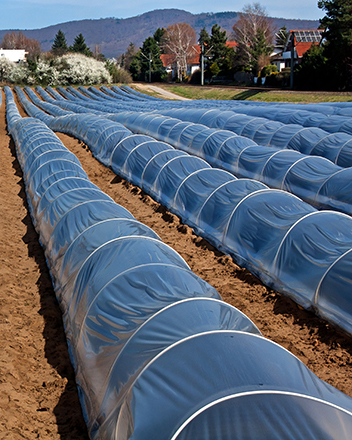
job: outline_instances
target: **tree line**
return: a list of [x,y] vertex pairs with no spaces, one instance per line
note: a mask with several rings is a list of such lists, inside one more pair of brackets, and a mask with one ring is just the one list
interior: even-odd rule
[[[235,71],[252,72],[256,77],[264,66],[270,63],[270,55],[274,46],[275,34],[271,19],[267,15],[266,10],[258,2],[245,7],[238,20],[233,26],[233,34],[229,35],[216,24],[212,26],[210,34],[203,26],[198,37],[192,27],[186,23],[177,23],[167,27],[157,29],[153,36],[148,37],[138,50],[131,42],[124,54],[119,58],[119,63],[122,67],[130,72],[134,80],[143,80],[162,81],[168,78],[161,60],[162,56],[174,67],[175,81],[190,80],[187,76],[187,64],[191,59],[203,57],[205,78],[209,81],[216,77],[232,78]],[[236,41],[236,47],[227,45],[229,38]],[[197,41],[201,48],[201,54],[196,48]],[[199,79],[199,72],[197,72],[195,80]]]
[[[271,64],[271,55],[274,48],[283,50],[291,37],[289,30],[284,26],[278,30],[274,29],[272,20],[268,16],[264,7],[257,2],[244,7],[232,29],[232,34],[228,35],[215,24],[209,34],[204,27],[197,36],[193,28],[185,23],[179,23],[163,28],[157,29],[153,36],[148,37],[138,50],[131,42],[124,54],[119,59],[119,65],[131,73],[134,80],[151,81],[162,81],[168,78],[160,57],[164,56],[174,66],[174,81],[190,80],[186,73],[187,62],[195,56],[195,46],[196,42],[204,48],[204,77],[209,81],[216,77],[231,80],[238,71],[256,77],[267,77],[266,84],[274,86],[289,86],[290,68],[284,69],[282,73],[276,72],[276,66]],[[294,67],[294,83],[297,88],[306,89],[339,90],[351,90],[352,86],[352,0],[319,0],[316,5],[327,14],[320,20],[319,28],[324,30],[322,43],[313,46],[305,53],[301,62]],[[235,49],[227,44],[227,40],[234,40],[236,44]],[[199,70],[190,81],[199,82]]]

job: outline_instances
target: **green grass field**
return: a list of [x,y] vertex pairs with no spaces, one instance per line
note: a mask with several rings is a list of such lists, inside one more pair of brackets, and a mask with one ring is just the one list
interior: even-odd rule
[[[352,101],[352,92],[308,92],[285,90],[262,89],[250,88],[228,87],[215,86],[217,87],[205,86],[175,85],[163,84],[158,83],[157,86],[183,97],[191,99],[204,99],[227,100],[244,100],[251,101],[274,102],[309,103]],[[142,93],[147,93],[144,89]],[[154,94],[156,97],[161,95]]]

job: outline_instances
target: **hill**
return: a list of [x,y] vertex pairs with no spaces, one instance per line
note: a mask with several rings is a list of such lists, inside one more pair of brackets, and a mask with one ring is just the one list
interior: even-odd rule
[[[132,41],[138,48],[147,37],[152,35],[158,27],[166,27],[178,22],[185,22],[191,25],[198,35],[203,26],[209,31],[214,24],[218,24],[231,35],[233,25],[239,17],[237,12],[206,13],[194,14],[178,9],[163,9],[148,12],[134,17],[123,19],[113,18],[73,21],[33,30],[21,30],[27,37],[38,39],[44,52],[50,50],[56,34],[60,28],[65,33],[68,44],[72,44],[75,37],[80,33],[84,35],[87,45],[94,51],[96,47],[107,57],[116,57],[124,52]],[[274,24],[277,29],[284,25],[289,29],[316,29],[319,25],[319,20],[294,20],[282,18],[272,18]],[[6,33],[15,29],[0,30],[0,42]]]

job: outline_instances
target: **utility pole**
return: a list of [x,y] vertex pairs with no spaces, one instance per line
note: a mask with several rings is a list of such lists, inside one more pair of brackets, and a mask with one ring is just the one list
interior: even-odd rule
[[205,85],[204,84],[204,44],[202,41],[201,46],[201,86]]
[[151,51],[149,54],[149,83],[151,83],[151,68],[152,60]]
[[205,50],[204,43],[201,43],[201,51],[200,56],[201,60],[201,84],[203,87],[204,83],[204,60],[206,56],[210,59],[211,57],[209,54],[213,46],[211,46],[205,53]]
[[151,71],[152,59],[152,55],[150,51],[149,54],[149,58],[142,52],[141,51],[141,55],[145,57],[149,62],[149,83],[151,83]]
[[295,55],[294,36],[294,31],[291,31],[291,62],[290,81],[290,89],[293,89],[294,81],[294,73]]

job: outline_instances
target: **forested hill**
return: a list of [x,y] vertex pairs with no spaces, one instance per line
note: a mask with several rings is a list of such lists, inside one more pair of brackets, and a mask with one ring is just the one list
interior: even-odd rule
[[[185,22],[191,25],[198,35],[203,26],[209,31],[214,24],[218,24],[231,35],[232,27],[238,17],[238,12],[205,13],[197,14],[192,14],[183,10],[175,9],[164,9],[156,10],[133,17],[124,19],[108,18],[104,19],[72,21],[34,30],[21,30],[27,37],[37,39],[41,44],[41,50],[46,51],[50,50],[56,34],[60,28],[65,33],[68,44],[71,45],[78,34],[82,33],[88,46],[94,51],[97,44],[102,53],[107,57],[116,57],[126,51],[127,47],[132,41],[138,48],[148,36],[152,36],[156,29],[180,22]],[[295,20],[280,18],[272,18],[277,29],[284,25],[289,29],[316,29],[319,25],[319,20]],[[14,29],[0,30],[0,42],[4,34]]]

